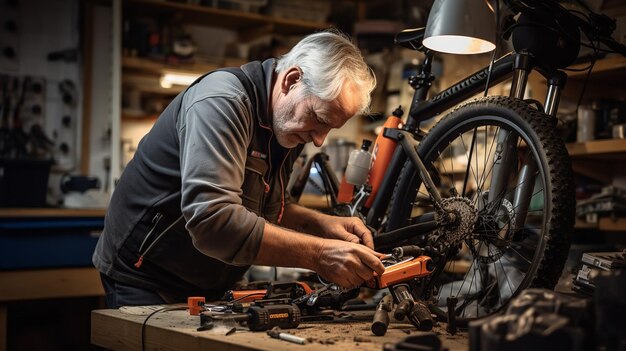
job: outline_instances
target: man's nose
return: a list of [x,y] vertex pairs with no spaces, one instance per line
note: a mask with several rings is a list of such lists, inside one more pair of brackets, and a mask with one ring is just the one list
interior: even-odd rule
[[314,144],[316,147],[320,147],[323,145],[324,141],[330,130],[326,129],[322,131],[316,131],[312,133],[312,140]]

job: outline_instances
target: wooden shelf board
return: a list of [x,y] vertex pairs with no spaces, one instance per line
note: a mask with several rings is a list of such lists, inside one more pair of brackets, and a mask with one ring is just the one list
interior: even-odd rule
[[54,208],[4,208],[0,210],[0,218],[32,217],[102,217],[106,214],[106,209],[76,209]]
[[592,229],[594,230],[598,229],[598,224],[596,223],[589,223],[584,221],[580,219],[576,219],[575,226],[576,229]]
[[[597,60],[593,68],[592,73],[587,81],[587,70],[578,72],[566,71],[568,78],[565,88],[562,92],[562,97],[571,100],[577,101],[584,88],[583,104],[589,104],[595,99],[604,99],[608,97],[618,97],[626,95],[626,87],[623,83],[626,79],[626,57],[610,57]],[[530,76],[529,80],[533,87],[533,96],[544,99],[546,91],[546,79],[535,71]],[[572,69],[583,69],[589,66],[589,62],[568,67]]]
[[[626,57],[620,56],[611,57],[600,59],[596,61],[592,70],[592,75],[594,78],[612,75],[617,71],[626,69]],[[572,72],[567,72],[569,78],[576,79],[585,78],[587,74],[587,71]],[[584,63],[572,66],[571,69],[583,69],[589,66],[590,63]]]
[[614,219],[609,217],[600,217],[597,223],[588,223],[578,219],[576,220],[575,229],[588,229],[604,231],[611,232],[619,232],[626,231],[626,218],[620,217]]
[[571,157],[586,156],[591,155],[598,156],[602,155],[609,156],[611,155],[626,156],[626,139],[608,139],[606,140],[599,140],[580,143],[575,143],[567,144],[567,149]]
[[599,230],[606,231],[626,231],[626,218],[617,218],[613,219],[609,217],[604,217],[600,218],[598,226]]
[[99,273],[95,268],[89,267],[82,268],[53,268],[45,269],[0,271],[0,302],[36,299],[65,298],[71,297],[100,296],[104,295]]
[[312,32],[318,29],[327,28],[330,24],[322,22],[320,23],[289,19],[279,18],[258,14],[189,4],[161,1],[139,0],[125,0],[126,9],[133,15],[176,14],[181,14],[183,23],[192,24],[200,24],[206,26],[212,26],[230,29],[239,31],[272,25],[275,32],[283,34],[303,34]]
[[299,205],[310,208],[317,209],[325,209],[329,208],[330,201],[328,197],[324,195],[317,195],[311,194],[305,193],[307,194],[302,194],[298,203]]
[[157,119],[159,116],[159,114],[152,114],[132,115],[122,113],[122,121],[143,121],[150,122],[154,123]]
[[124,56],[122,59],[122,67],[127,70],[143,71],[160,74],[166,72],[178,72],[200,74],[208,72],[222,67],[222,65],[201,63],[177,64],[176,65],[168,64],[154,60],[144,58],[128,56]]

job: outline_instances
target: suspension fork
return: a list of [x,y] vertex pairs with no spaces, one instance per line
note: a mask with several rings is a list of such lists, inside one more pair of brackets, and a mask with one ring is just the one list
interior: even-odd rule
[[[513,168],[517,159],[517,133],[510,131],[501,131],[497,136],[498,144],[494,162],[493,176],[489,191],[489,203],[500,203],[507,185],[509,170]],[[513,198],[514,217],[511,222],[514,232],[523,229],[533,195],[538,166],[533,156],[530,152],[520,171]],[[544,114],[556,118],[561,92],[567,77],[563,72],[553,71],[547,82],[548,87],[544,107]],[[515,63],[515,72],[510,93],[511,97],[522,99],[527,82],[528,74],[531,68],[529,60],[522,55]]]
[[[516,226],[518,222],[521,226],[525,222],[528,211],[533,195],[534,188],[538,167],[532,154],[529,153],[527,161],[521,169],[514,197],[513,205],[515,209],[514,230],[520,230],[523,228]],[[552,118],[556,118],[561,92],[567,76],[563,72],[557,71],[553,73],[553,76],[547,80],[548,88],[545,100],[544,109],[544,113]]]
[[[499,205],[504,198],[510,174],[517,161],[517,144],[518,134],[513,131],[507,131],[500,129],[496,137],[497,142],[492,171],[492,177],[488,194],[488,203],[498,205],[493,208],[489,209],[492,214],[499,210]],[[515,223],[524,223],[526,213],[534,185],[534,175],[536,170],[536,166],[532,159],[527,163],[530,165],[535,165],[535,169],[525,167],[522,174],[519,178],[517,190],[515,194],[514,203],[517,209],[523,208],[523,211],[516,211]],[[523,99],[528,79],[532,66],[530,58],[527,54],[521,53],[515,57],[513,80],[511,86],[510,96],[514,98]],[[517,219],[519,212],[523,212],[523,217],[521,214]]]

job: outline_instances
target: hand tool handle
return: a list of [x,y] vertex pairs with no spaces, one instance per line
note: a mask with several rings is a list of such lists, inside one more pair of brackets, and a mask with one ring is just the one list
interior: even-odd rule
[[418,330],[423,331],[428,331],[432,329],[434,323],[432,318],[430,312],[425,304],[420,301],[416,301],[409,315],[409,319],[411,323],[415,325]]
[[401,320],[408,316],[413,307],[414,301],[409,289],[408,285],[403,284],[399,284],[389,288],[394,297],[394,299],[398,304],[394,312],[394,318],[397,320]]
[[377,307],[373,320],[371,327],[371,331],[377,336],[383,336],[386,332],[390,322],[389,313],[390,309],[391,311],[392,299],[391,295],[387,295],[382,298]]

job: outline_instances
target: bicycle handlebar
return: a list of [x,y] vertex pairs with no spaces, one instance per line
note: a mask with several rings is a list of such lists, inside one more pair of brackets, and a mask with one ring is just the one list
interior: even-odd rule
[[532,16],[545,11],[557,12],[573,20],[580,30],[586,34],[592,40],[597,40],[614,52],[618,53],[626,57],[626,46],[616,41],[611,36],[616,27],[614,19],[602,14],[598,14],[588,10],[587,18],[583,18],[566,9],[554,0],[503,0],[507,7],[514,12],[521,12]]

